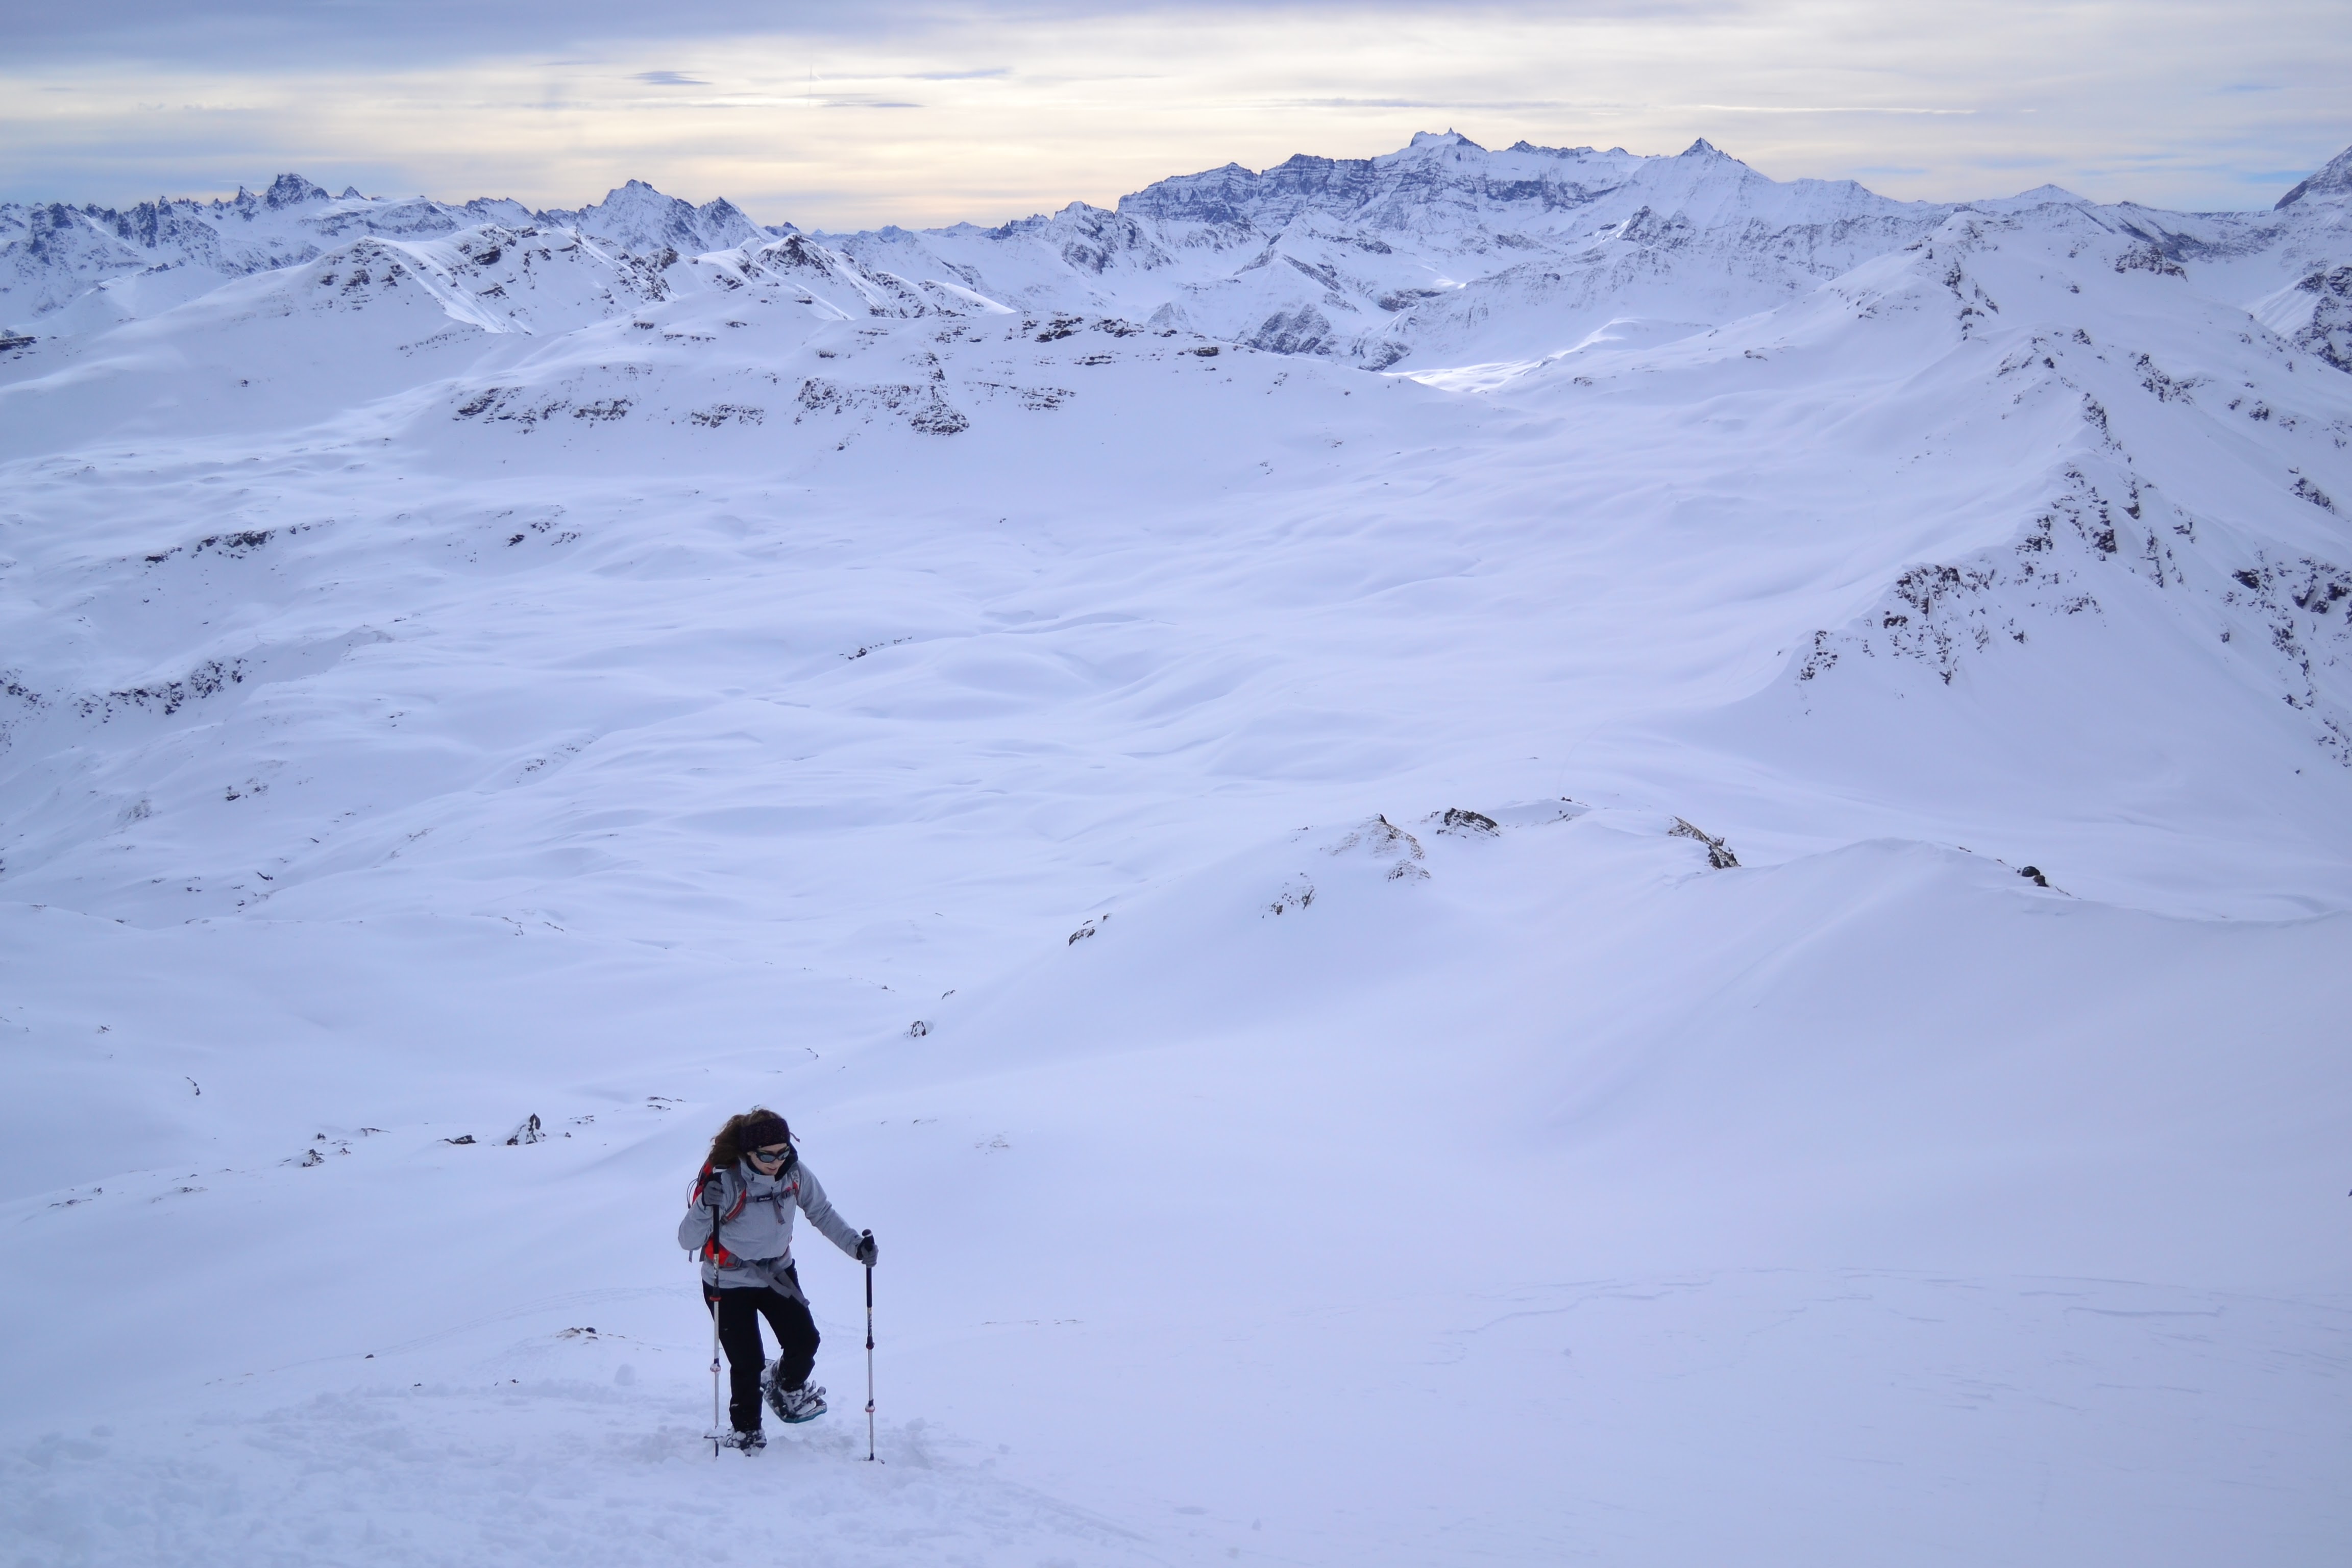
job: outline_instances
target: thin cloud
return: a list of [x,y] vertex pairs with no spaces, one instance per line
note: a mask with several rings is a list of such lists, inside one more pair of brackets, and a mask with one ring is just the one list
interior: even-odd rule
[[1669,110],[1763,114],[1877,114],[1916,116],[1970,116],[1979,113],[1978,110],[1902,106],[1852,106],[1821,105],[1769,106],[1703,103],[1664,105]]
[[1571,107],[1563,100],[1454,99],[1426,100],[1406,99],[1307,98],[1261,100],[1258,107],[1307,109],[1415,109],[1431,110],[1472,109],[1499,110],[1553,110]]
[[940,81],[967,80],[1003,78],[1011,75],[1011,68],[991,68],[957,71],[906,73],[900,79]]
[[630,79],[651,85],[663,86],[709,86],[709,80],[689,76],[678,71],[667,69],[656,69],[635,73]]

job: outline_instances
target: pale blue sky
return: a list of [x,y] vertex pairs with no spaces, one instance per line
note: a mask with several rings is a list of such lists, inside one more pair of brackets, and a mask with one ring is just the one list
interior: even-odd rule
[[221,194],[291,169],[335,188],[576,205],[634,175],[694,199],[730,195],[760,217],[824,226],[1001,220],[1079,198],[1105,204],[1154,178],[1235,161],[1261,167],[1297,151],[1355,157],[1398,147],[1416,130],[1454,128],[1490,146],[1518,140],[1674,153],[1701,134],[1774,176],[1850,177],[1905,197],[1984,197],[2053,181],[2095,197],[2192,208],[2262,206],[2352,139],[2352,0],[2258,0],[2252,4],[1869,4],[1843,0],[1453,6],[1317,0],[1287,5],[760,5],[718,0],[666,7],[598,0],[459,5],[451,0],[257,0],[73,7],[6,0],[0,77],[0,198],[124,201],[158,194]]

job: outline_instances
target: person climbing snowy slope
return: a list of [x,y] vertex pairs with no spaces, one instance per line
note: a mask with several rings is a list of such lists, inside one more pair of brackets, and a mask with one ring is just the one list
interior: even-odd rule
[[[876,1243],[840,1219],[814,1174],[799,1160],[786,1120],[763,1107],[730,1118],[717,1134],[677,1230],[680,1247],[699,1254],[705,1300],[715,1317],[730,1370],[731,1433],[720,1439],[750,1454],[763,1447],[761,1399],[786,1423],[802,1423],[825,1412],[824,1391],[807,1383],[820,1342],[791,1254],[794,1206],[843,1251],[870,1268],[877,1259]],[[773,1367],[765,1367],[759,1322],[763,1316],[776,1337],[779,1354]]]

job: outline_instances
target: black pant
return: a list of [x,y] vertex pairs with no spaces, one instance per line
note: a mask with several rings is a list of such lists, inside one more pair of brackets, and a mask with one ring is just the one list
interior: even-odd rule
[[713,1289],[705,1286],[706,1302],[715,1304],[719,1333],[730,1366],[731,1422],[736,1430],[751,1431],[761,1427],[761,1379],[765,1359],[758,1321],[765,1317],[779,1345],[778,1384],[787,1389],[803,1388],[813,1368],[821,1338],[805,1303],[769,1288]]

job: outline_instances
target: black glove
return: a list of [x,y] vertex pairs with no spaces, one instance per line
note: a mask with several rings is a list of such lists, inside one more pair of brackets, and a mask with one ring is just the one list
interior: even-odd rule
[[877,1244],[872,1233],[868,1231],[862,1233],[856,1246],[855,1256],[859,1262],[868,1268],[874,1267],[878,1255]]

